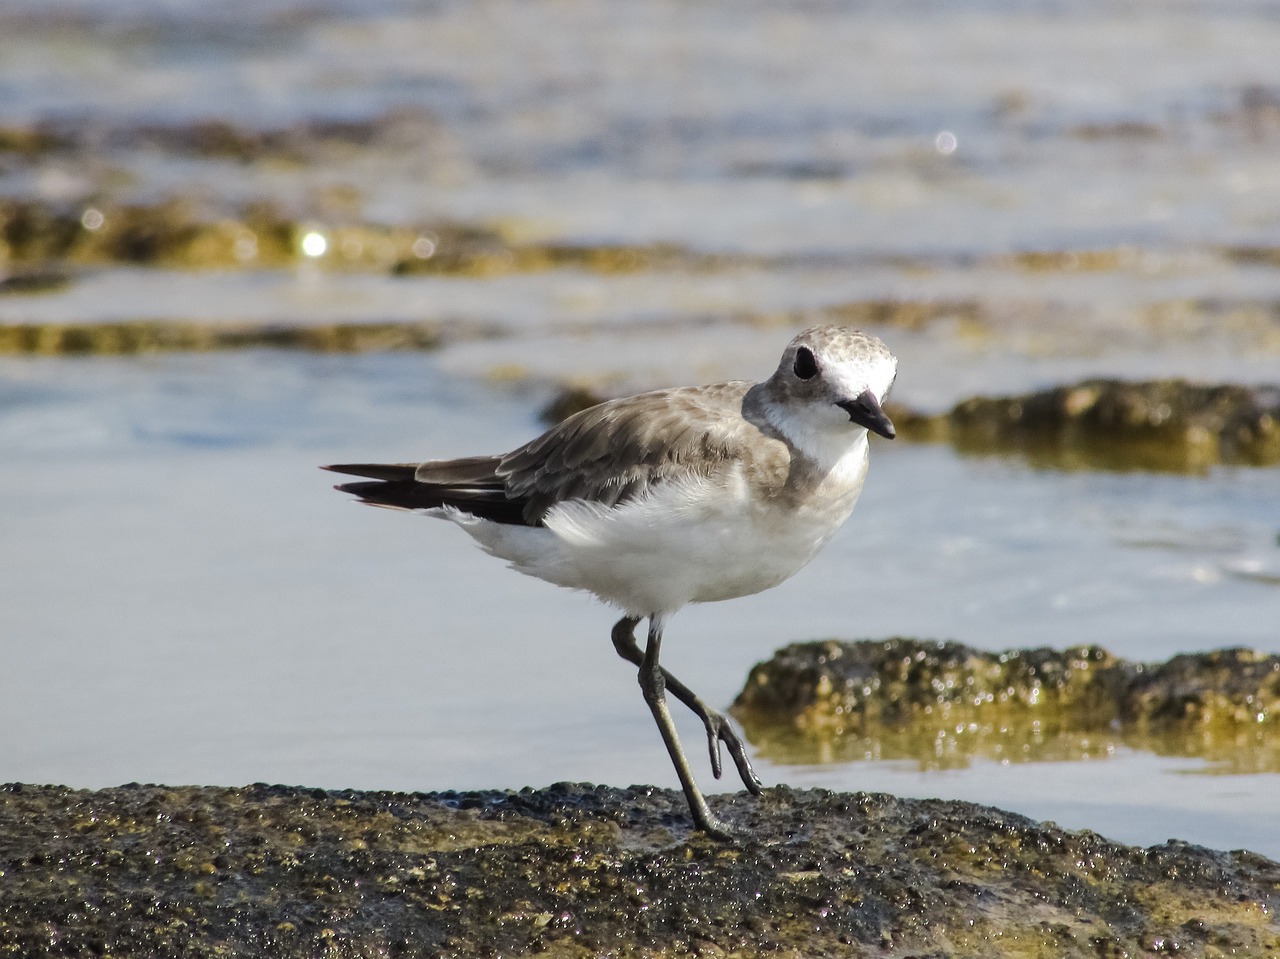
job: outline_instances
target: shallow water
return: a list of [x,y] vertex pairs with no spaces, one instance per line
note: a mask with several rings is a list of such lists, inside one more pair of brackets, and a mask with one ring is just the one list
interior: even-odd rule
[[[319,462],[504,448],[535,432],[539,391],[467,382],[442,370],[442,355],[312,357],[262,351],[250,354],[4,362],[0,436],[8,462],[0,478],[5,548],[0,588],[4,636],[10,637],[0,717],[5,778],[78,784],[279,781],[405,789],[511,786],[565,779],[673,784],[673,775],[626,667],[608,645],[609,612],[592,601],[507,572],[447,525],[355,506],[331,490]],[[1279,652],[1280,587],[1249,572],[1275,568],[1280,492],[1274,471],[1223,469],[1202,477],[1038,472],[1013,462],[962,458],[943,446],[877,443],[868,487],[853,520],[811,567],[770,594],[687,610],[669,628],[667,664],[714,703],[731,700],[751,664],[793,639],[903,634],[958,639],[988,648],[1097,642],[1127,658],[1159,659],[1179,650],[1243,644]],[[760,765],[765,780],[978,799],[1137,841],[1180,837],[1277,853],[1280,837],[1246,810],[1275,802],[1280,776],[1184,776],[1204,764],[1123,751],[1096,762],[1000,766],[978,760],[964,771],[925,772],[898,762],[814,766]],[[1071,789],[1040,787],[1062,778]]]
[[[962,303],[921,323],[876,329],[902,358],[896,401],[934,411],[972,394],[1017,391],[1094,375],[1191,377],[1239,383],[1280,382],[1280,65],[1280,16],[1258,2],[829,5],[301,2],[209,6],[183,0],[13,0],[0,11],[0,124],[68,124],[95,146],[32,158],[0,153],[0,193],[81,207],[183,196],[217,214],[266,198],[321,233],[340,223],[483,222],[516,241],[665,243],[720,259],[610,275],[570,268],[489,276],[390,276],[324,256],[285,270],[178,271],[95,264],[48,294],[0,296],[0,324],[161,320],[219,323],[436,322],[446,345],[434,354],[316,356],[282,352],[0,361],[0,778],[100,786],[129,780],[231,784],[262,780],[361,788],[515,787],[567,779],[676,784],[632,677],[608,645],[609,610],[502,569],[453,528],[346,503],[317,464],[502,451],[530,437],[557,383],[582,383],[607,392],[769,373],[791,331],[849,303]],[[1014,459],[972,458],[907,439],[874,445],[871,478],[853,521],[807,571],[766,595],[685,611],[670,626],[667,663],[711,702],[728,704],[753,664],[794,639],[901,635],[955,639],[986,648],[1095,642],[1135,660],[1233,644],[1280,651],[1280,471],[1223,467],[1201,475],[1040,471]],[[1090,762],[988,763],[940,772],[902,763],[758,764],[765,781],[979,800],[1138,843],[1178,838],[1280,855],[1278,775],[1206,775],[1207,763],[1118,749]],[[334,119],[371,122],[370,141],[321,145],[300,157],[246,160],[150,146],[136,131],[205,119],[259,131]]]

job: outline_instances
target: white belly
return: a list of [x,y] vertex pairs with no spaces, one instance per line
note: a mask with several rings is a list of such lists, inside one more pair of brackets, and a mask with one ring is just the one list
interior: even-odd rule
[[541,528],[497,524],[451,510],[438,512],[462,526],[489,552],[509,561],[514,569],[559,585],[586,590],[633,616],[672,612],[689,603],[717,601],[752,594],[778,585],[805,566],[850,514],[860,492],[866,467],[865,455],[846,473],[832,476],[829,487],[803,503],[783,505],[781,500],[759,500],[743,477],[734,473],[717,481],[671,482],[621,507],[609,509],[586,501],[568,501],[550,510]]

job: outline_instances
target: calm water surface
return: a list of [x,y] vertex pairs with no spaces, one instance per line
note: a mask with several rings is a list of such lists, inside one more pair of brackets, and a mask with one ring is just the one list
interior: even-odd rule
[[[0,323],[160,320],[269,323],[435,321],[451,336],[436,354],[345,357],[271,353],[0,361],[0,779],[80,785],[278,781],[337,787],[418,789],[519,786],[565,780],[676,783],[632,676],[608,645],[609,610],[505,570],[447,525],[357,507],[332,491],[320,463],[504,451],[538,432],[537,411],[561,382],[615,391],[769,373],[792,330],[840,304],[907,300],[974,304],[919,326],[877,329],[902,359],[895,400],[933,410],[975,393],[1027,389],[1093,375],[1182,376],[1241,383],[1280,382],[1280,59],[1280,17],[1272,4],[1250,2],[935,4],[293,2],[212,5],[178,0],[13,0],[0,8],[0,124],[66,123],[97,138],[97,150],[0,160],[0,194],[71,205],[191,197],[214,214],[266,199],[323,232],[333,223],[481,222],[516,240],[668,244],[725,257],[721,265],[605,275],[570,269],[494,277],[393,277],[316,263],[285,271],[86,270],[47,295],[0,295]],[[1201,476],[1037,471],[1015,460],[962,457],[947,447],[876,442],[870,479],[855,518],[811,567],[770,594],[684,611],[669,629],[668,665],[714,703],[729,703],[753,663],[795,639],[902,635],[954,639],[987,649],[1094,642],[1138,660],[1234,644],[1280,653],[1280,474],[1274,469],[1217,469]],[[1141,844],[1177,838],[1280,855],[1280,775],[1208,775],[1206,763],[1121,749],[1089,762],[986,763],[941,772],[895,762],[759,766],[765,781],[979,800]],[[246,130],[393,116],[375,143],[323,150],[298,162],[246,162],[145,148],[128,131],[216,118]],[[1103,251],[1037,265],[1019,253]]]
[[[6,648],[0,750],[6,778],[94,786],[126,781],[239,783],[260,780],[407,789],[513,786],[566,779],[675,783],[627,668],[607,643],[611,613],[589,599],[514,575],[445,524],[357,507],[333,491],[317,463],[380,456],[392,459],[508,448],[536,431],[537,392],[479,384],[444,373],[438,356],[308,357],[269,353],[146,359],[5,361],[0,440],[6,452],[0,595]],[[1201,477],[1036,472],[1013,462],[960,458],[946,447],[879,443],[866,493],[852,522],[809,569],[769,594],[685,611],[670,628],[669,665],[714,702],[728,703],[753,663],[793,639],[903,635],[958,639],[985,648],[1094,642],[1134,659],[1237,643],[1280,652],[1276,530],[1280,493],[1273,470],[1220,470]],[[1200,776],[1204,763],[1121,752],[1090,762],[1002,766],[978,760],[968,769],[931,773],[903,763],[761,767],[767,781],[977,799],[1139,842],[1176,836],[1280,852],[1264,811],[1280,794],[1280,775]]]

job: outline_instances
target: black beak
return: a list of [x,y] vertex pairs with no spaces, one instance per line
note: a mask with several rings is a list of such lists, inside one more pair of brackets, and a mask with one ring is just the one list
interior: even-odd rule
[[856,398],[836,404],[849,414],[850,421],[888,439],[893,439],[896,434],[895,428],[881,406],[879,401],[870,390],[866,390]]

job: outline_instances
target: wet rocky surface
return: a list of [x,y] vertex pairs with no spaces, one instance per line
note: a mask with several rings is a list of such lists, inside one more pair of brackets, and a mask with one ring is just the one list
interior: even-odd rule
[[973,397],[956,404],[949,412],[932,417],[905,413],[894,419],[904,437],[951,442],[963,451],[978,454],[1004,453],[1024,456],[1036,465],[1063,468],[1198,470],[1220,463],[1264,465],[1280,462],[1280,385],[1254,387],[1231,384],[1204,384],[1172,379],[1133,382],[1113,379],[1092,379],[1033,392],[1003,397]]
[[[366,215],[367,198],[353,186],[334,185],[312,189],[286,202],[276,197],[220,198],[197,186],[148,197],[110,186],[58,198],[13,192],[0,196],[0,261],[10,272],[50,264],[118,264],[190,269],[272,269],[307,260],[333,270],[486,277],[553,269],[577,269],[606,275],[651,270],[732,270],[750,267],[783,268],[804,264],[891,267],[926,277],[932,271],[992,268],[1021,275],[1122,273],[1154,269],[1160,258],[1129,246],[1028,250],[980,254],[931,251],[918,253],[760,254],[732,248],[708,250],[673,242],[625,243],[598,239],[530,241],[522,238],[518,217],[469,222],[440,219],[424,222],[377,220]],[[899,296],[835,303],[805,313],[829,322],[917,329],[941,320],[971,332],[989,325],[996,301],[980,296]],[[1273,300],[1201,298],[1151,302],[1142,309],[1146,323],[1186,326],[1188,312],[1205,315],[1212,321],[1273,326],[1278,304]],[[169,145],[210,137],[231,152],[274,140],[278,134],[243,133],[216,121],[186,129],[147,132]],[[1273,268],[1280,263],[1280,246],[1211,244],[1180,256],[1226,265]],[[4,156],[6,135],[12,143],[43,143],[54,134],[0,130],[0,156]],[[324,236],[324,246],[308,248],[303,240],[312,233]]]
[[738,955],[924,957],[1033,956],[1037,957],[1272,956],[1280,952],[1280,864],[1248,852],[1220,852],[1172,841],[1145,850],[973,804],[776,788],[757,799],[745,795],[712,797],[713,808],[747,830],[737,843],[720,843],[689,833],[682,796],[665,790],[563,784],[539,790],[417,794],[322,790],[260,785],[241,788],[129,786],[93,791],[11,784],[0,791],[0,956],[487,956],[491,955],[622,956]]
[[444,339],[442,323],[387,323],[373,322],[318,324],[303,326],[283,324],[233,323],[208,324],[185,321],[129,321],[101,323],[53,323],[0,325],[0,354],[37,355],[123,355],[165,352],[195,352],[266,348],[327,353],[348,353],[432,350],[440,346]]
[[51,118],[29,123],[0,124],[0,156],[7,156],[13,164],[30,163],[55,157],[86,158],[105,151],[161,153],[172,156],[251,163],[312,164],[335,154],[427,146],[441,138],[442,131],[429,112],[406,107],[359,119],[314,117],[284,125],[246,124],[214,117],[172,122],[100,122]]
[[864,758],[913,760],[931,769],[966,765],[975,756],[1014,761],[1104,757],[1119,744],[1169,755],[1205,758],[1226,772],[1272,772],[1280,770],[1280,741],[1274,733],[1280,713],[1280,656],[1239,648],[1179,655],[1161,663],[1140,663],[1120,658],[1097,646],[1027,649],[987,652],[956,643],[898,638],[855,642],[821,641],[789,645],[754,667],[732,710],[763,755],[783,756],[792,761],[832,761]]
[[424,225],[384,224],[334,212],[323,227],[313,218],[287,212],[270,201],[254,201],[231,207],[194,197],[177,196],[151,204],[90,198],[71,203],[25,198],[0,199],[0,260],[20,277],[24,268],[36,274],[51,263],[85,266],[110,264],[204,270],[280,268],[302,262],[319,262],[329,269],[376,271],[398,274],[424,272],[480,275],[543,268],[548,264],[590,255],[576,248],[531,250],[513,245],[494,228],[441,222]]

